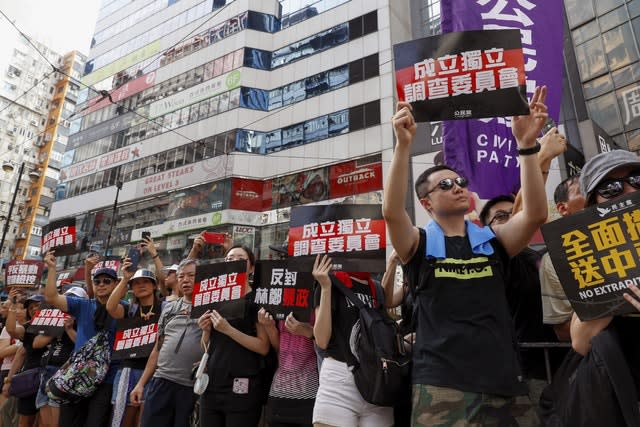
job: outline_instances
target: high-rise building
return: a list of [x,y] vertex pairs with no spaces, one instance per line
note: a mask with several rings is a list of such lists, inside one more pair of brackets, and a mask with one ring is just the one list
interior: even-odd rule
[[40,227],[46,223],[58,177],[55,162],[61,160],[65,145],[58,143],[55,130],[63,108],[70,115],[75,105],[64,103],[64,95],[60,95],[67,86],[60,82],[62,75],[54,70],[53,66],[63,68],[66,63],[61,56],[35,40],[28,40],[10,28],[2,34],[3,42],[0,48],[0,74],[2,81],[0,88],[0,163],[2,167],[0,174],[0,231],[2,238],[0,257],[3,261],[13,258],[26,258],[39,256]]
[[143,1],[116,0],[104,3],[99,15],[76,110],[61,171],[61,182],[51,212],[51,218],[76,217],[81,253],[66,258],[66,265],[76,265],[88,251],[122,254],[128,243],[140,240],[142,231],[151,231],[166,265],[183,257],[191,237],[202,230],[229,232],[237,240],[256,248],[260,259],[273,256],[267,246],[285,241],[290,207],[304,202],[380,203],[382,186],[382,157],[389,157],[393,139],[389,121],[394,109],[392,44],[411,38],[411,10],[406,2],[357,0],[282,1],[217,0]]
[[70,124],[69,120],[74,114],[78,92],[80,87],[74,80],[80,78],[84,67],[85,56],[74,50],[60,58],[57,67],[59,72],[54,72],[53,93],[49,95],[48,112],[43,129],[36,139],[35,144],[37,148],[36,156],[37,166],[30,174],[31,181],[27,197],[24,202],[22,222],[18,229],[18,235],[13,253],[14,257],[19,259],[39,258],[41,250],[41,243],[42,227],[47,224],[50,210],[55,197],[63,155],[65,151]]

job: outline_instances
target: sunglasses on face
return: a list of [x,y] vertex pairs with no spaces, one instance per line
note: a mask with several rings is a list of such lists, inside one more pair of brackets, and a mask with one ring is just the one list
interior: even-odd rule
[[624,184],[625,182],[636,189],[640,189],[640,171],[633,171],[628,176],[620,178],[613,178],[607,179],[598,184],[594,190],[597,194],[606,199],[610,199],[618,196],[624,192]]
[[98,285],[103,284],[108,286],[114,282],[113,279],[109,278],[103,278],[101,279],[94,279],[94,282],[93,280],[94,285]]
[[498,210],[490,221],[488,225],[492,225],[496,222],[501,223],[508,221],[512,214],[512,211],[508,211]]
[[440,189],[444,191],[448,191],[452,189],[456,185],[461,188],[466,188],[469,183],[468,179],[461,177],[456,177],[455,179],[447,178],[443,179],[437,183],[435,187],[424,194],[423,198],[427,196],[436,190]]

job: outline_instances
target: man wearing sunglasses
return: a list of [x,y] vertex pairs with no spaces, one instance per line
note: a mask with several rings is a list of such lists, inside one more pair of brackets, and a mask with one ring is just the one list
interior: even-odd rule
[[[587,200],[587,206],[598,204],[620,196],[638,191],[640,187],[640,158],[633,153],[623,150],[614,150],[609,152],[598,154],[586,163],[581,172],[580,187]],[[617,332],[623,345],[623,350],[638,390],[640,390],[640,368],[637,363],[640,358],[640,342],[638,338],[638,331],[640,327],[640,321],[637,316],[610,316],[599,319],[587,321],[582,321],[574,314],[571,323],[571,334],[572,346],[576,352],[586,355],[591,348],[591,339],[611,325]],[[640,291],[635,285],[628,285],[629,293],[623,295],[627,301],[640,311]]]
[[[53,249],[45,255],[44,260],[48,268],[48,276],[45,288],[45,299],[47,303],[74,317],[77,323],[77,334],[74,348],[74,352],[78,350],[102,328],[108,328],[114,337],[116,325],[114,319],[109,316],[105,307],[108,300],[117,283],[117,274],[115,270],[108,268],[100,268],[93,273],[93,291],[94,299],[77,298],[71,295],[59,295],[56,288],[56,260]],[[111,398],[113,382],[119,363],[112,362],[104,382],[98,388],[92,396],[75,403],[61,405],[59,425],[64,426],[105,426],[109,425],[111,410]]]
[[413,425],[428,425],[428,420],[443,419],[446,424],[475,424],[534,425],[536,416],[527,394],[514,344],[514,330],[505,295],[504,271],[509,258],[525,248],[533,234],[546,221],[547,207],[542,174],[536,154],[540,149],[537,140],[548,117],[545,104],[546,87],[536,89],[530,104],[530,114],[512,118],[512,129],[518,149],[524,208],[505,223],[482,229],[464,220],[471,201],[467,180],[445,165],[429,168],[416,180],[415,189],[421,205],[433,219],[423,230],[415,227],[405,209],[411,143],[417,131],[410,104],[400,102],[392,120],[397,141],[385,185],[383,212],[392,244],[405,266],[411,292],[416,300],[416,341],[413,351]]

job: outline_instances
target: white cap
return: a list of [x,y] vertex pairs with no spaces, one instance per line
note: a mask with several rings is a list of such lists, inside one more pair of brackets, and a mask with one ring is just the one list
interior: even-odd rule
[[74,286],[65,291],[64,295],[72,295],[81,298],[86,299],[90,298],[89,297],[87,293],[83,288],[78,286]]
[[177,272],[179,266],[177,265],[179,264],[174,264],[168,267],[163,267],[162,271],[168,272],[175,271]]

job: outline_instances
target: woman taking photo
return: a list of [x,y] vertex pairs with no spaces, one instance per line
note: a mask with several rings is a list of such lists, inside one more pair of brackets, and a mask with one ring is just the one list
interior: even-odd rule
[[251,250],[243,245],[234,245],[226,253],[225,262],[244,260],[247,264],[247,280],[245,284],[245,312],[242,318],[226,319],[215,310],[208,311],[200,317],[198,323],[203,331],[202,342],[204,347],[210,354],[207,367],[209,379],[208,387],[200,399],[200,419],[202,424],[211,427],[226,427],[235,426],[250,427],[258,424],[268,385],[264,377],[265,356],[269,351],[270,346],[266,331],[258,321],[258,308],[254,301],[254,295],[248,279],[249,274],[254,271],[255,257]]
[[[156,297],[157,282],[155,274],[151,270],[141,269],[134,272],[130,270],[131,262],[129,258],[125,258],[121,269],[122,279],[111,294],[106,305],[107,312],[115,319],[121,319],[127,317],[133,317],[145,320],[153,320],[158,321],[161,310],[161,301]],[[112,427],[133,427],[139,425],[142,412],[143,404],[139,406],[132,406],[129,402],[129,395],[142,375],[149,356],[124,360],[115,377],[112,398],[114,407],[112,423]],[[126,296],[129,286],[132,291],[134,300],[127,310],[120,302]]]

